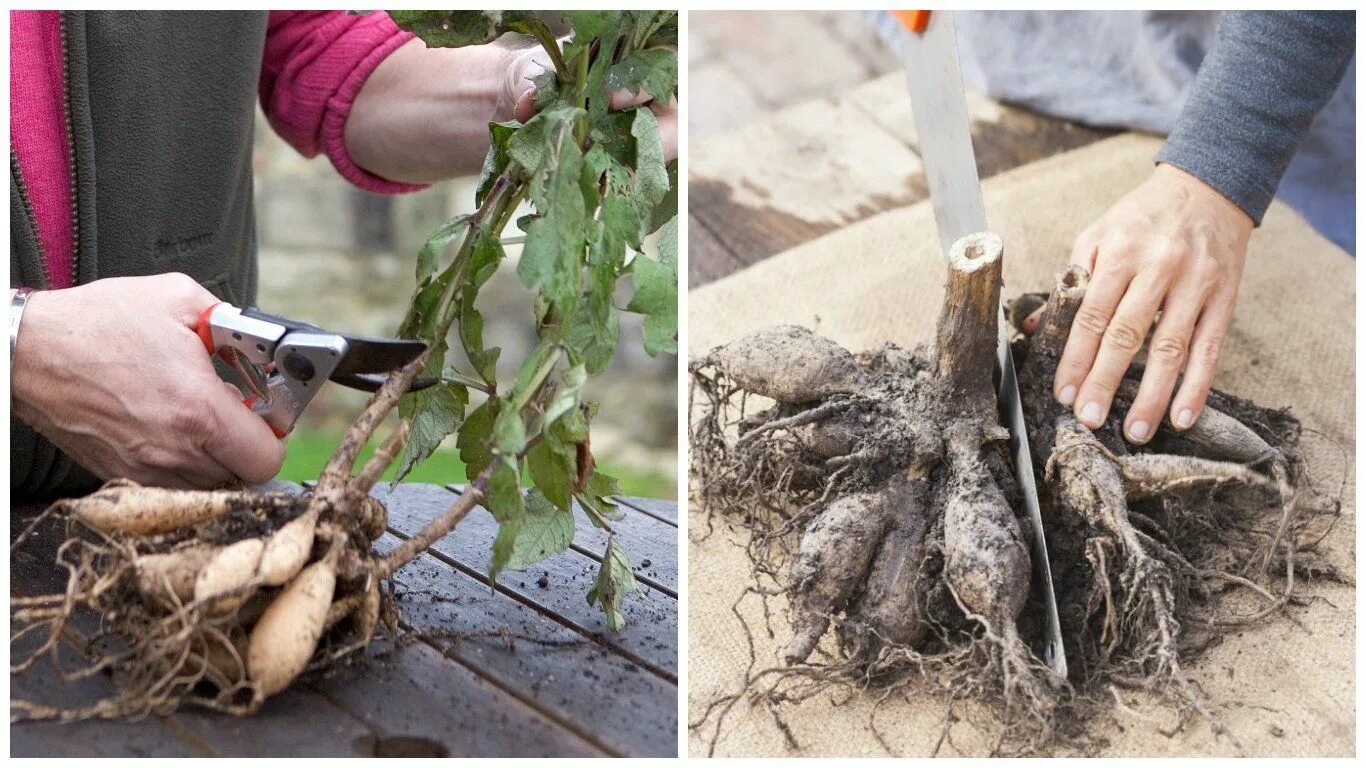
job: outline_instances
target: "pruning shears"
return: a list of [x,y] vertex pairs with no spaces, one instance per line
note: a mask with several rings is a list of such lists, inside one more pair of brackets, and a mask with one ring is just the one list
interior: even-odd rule
[[[195,330],[210,355],[219,357],[240,375],[252,393],[243,403],[266,422],[278,437],[285,437],[326,380],[363,391],[376,391],[384,384],[387,374],[410,363],[427,349],[422,341],[348,335],[328,331],[314,325],[262,312],[255,308],[242,309],[222,301],[204,309],[199,316]],[[416,379],[410,388],[411,392],[436,384],[437,378]]]

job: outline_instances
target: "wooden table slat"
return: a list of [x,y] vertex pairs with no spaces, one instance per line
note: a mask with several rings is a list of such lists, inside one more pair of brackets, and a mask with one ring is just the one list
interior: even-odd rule
[[[537,610],[621,652],[669,680],[676,681],[678,644],[677,601],[662,592],[644,586],[642,595],[626,596],[621,609],[629,625],[621,632],[611,632],[598,606],[586,603],[585,596],[597,574],[599,563],[573,549],[534,566],[535,577],[530,573],[507,572],[500,576],[497,587]],[[453,563],[478,580],[486,583],[492,543],[499,525],[483,507],[474,509],[452,533],[434,544],[429,551]],[[391,530],[400,536],[410,536],[451,504],[456,495],[442,488],[414,484],[397,486],[392,492],[385,486],[376,488],[373,494],[387,502]]]
[[374,642],[356,664],[313,684],[316,689],[353,717],[367,722],[376,733],[386,737],[420,738],[440,744],[449,756],[553,756],[566,757],[599,755],[603,752],[461,665],[453,662],[425,643],[408,643],[397,647],[384,640]]
[[[618,498],[625,514],[631,518],[612,524],[613,532],[631,560],[633,572],[638,579],[676,599],[677,595],[678,551],[678,528],[656,517],[629,506],[624,499]],[[575,522],[573,546],[581,553],[600,563],[610,536],[607,531],[595,526],[579,504],[575,500],[572,505]],[[463,489],[462,485],[449,485],[447,489],[458,495]]]
[[[619,755],[668,757],[676,754],[677,687],[600,644],[536,612],[502,592],[491,592],[486,586],[433,557],[424,555],[395,574],[402,622],[452,658],[534,702],[538,708]],[[376,543],[379,551],[389,551],[400,540],[388,534]]]

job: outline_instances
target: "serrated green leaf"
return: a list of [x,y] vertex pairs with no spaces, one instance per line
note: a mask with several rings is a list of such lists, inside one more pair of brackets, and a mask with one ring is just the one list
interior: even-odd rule
[[546,407],[543,417],[546,424],[550,424],[555,422],[578,406],[581,398],[583,388],[586,383],[588,376],[584,365],[580,364],[570,367],[562,376],[554,396]]
[[573,30],[573,39],[581,45],[596,38],[604,37],[621,22],[622,15],[621,11],[583,10],[564,11],[564,15]]
[[451,382],[441,382],[429,388],[405,395],[399,402],[399,411],[402,418],[411,420],[410,434],[400,459],[395,482],[403,479],[411,469],[425,462],[440,444],[460,427],[468,400],[468,390],[462,385]]
[[580,274],[585,242],[585,220],[587,213],[579,184],[583,158],[576,141],[566,131],[555,138],[557,160],[552,168],[547,161],[537,173],[545,176],[544,186],[539,194],[532,192],[541,216],[530,223],[518,267],[519,275],[526,286],[538,291],[563,316],[570,316],[580,292]]
[[526,495],[524,516],[518,531],[511,556],[506,567],[516,570],[522,570],[555,554],[567,550],[572,542],[575,529],[575,521],[572,513],[553,504],[537,490],[532,490]]
[[542,434],[542,440],[527,452],[527,467],[535,488],[539,491],[556,506],[566,510],[570,509],[576,470],[576,454],[575,445],[563,443],[550,434]]
[[495,465],[489,481],[486,505],[492,515],[499,523],[499,530],[493,545],[493,554],[489,568],[489,577],[492,582],[510,560],[525,512],[518,464],[515,459],[500,458]]
[[507,148],[511,138],[521,126],[519,122],[509,121],[507,122],[493,122],[489,123],[490,149],[486,155],[475,197],[475,207],[481,206],[496,181],[506,170],[511,156]]
[[619,338],[620,328],[618,311],[614,304],[617,274],[613,264],[615,258],[610,252],[612,248],[624,253],[624,246],[604,230],[591,250],[586,295],[577,308],[570,325],[567,342],[576,359],[584,364],[589,374],[596,375],[607,369],[613,359]]
[[509,157],[524,168],[536,175],[544,176],[543,161],[548,153],[553,159],[559,141],[568,129],[571,136],[573,123],[586,112],[576,107],[561,106],[539,112],[524,125],[509,139],[507,150]]
[[667,179],[669,189],[665,196],[656,206],[646,232],[647,235],[657,231],[671,219],[677,215],[678,209],[678,161],[676,157],[666,165]]
[[657,120],[651,110],[642,107],[635,110],[631,131],[636,143],[635,165],[636,175],[636,203],[642,221],[651,221],[654,208],[662,201],[668,190],[669,179],[665,165],[662,141]]
[[471,255],[467,280],[461,291],[459,311],[459,336],[466,356],[478,375],[491,387],[496,387],[496,367],[501,349],[496,347],[485,349],[483,339],[484,322],[481,314],[475,307],[478,290],[495,273],[504,256],[502,245],[494,233],[485,233],[476,243]]
[[625,167],[633,167],[636,161],[636,141],[632,133],[634,119],[634,110],[607,113],[596,119],[590,127],[590,136],[596,146],[600,146],[619,164]]
[[660,230],[660,258],[658,262],[640,253],[632,263],[634,294],[626,310],[646,315],[643,332],[645,350],[653,356],[660,352],[677,353],[677,219],[674,218]]
[[493,427],[501,404],[499,398],[490,398],[474,410],[468,413],[457,436],[457,446],[461,460],[466,466],[467,477],[475,477],[490,465],[493,460]]
[[644,593],[637,584],[626,554],[613,535],[609,540],[598,575],[586,599],[590,606],[596,604],[600,605],[610,629],[615,632],[621,631],[625,626],[626,622],[621,610],[623,598],[631,592]]
[[610,91],[624,90],[634,94],[644,91],[659,102],[669,102],[676,93],[677,81],[677,52],[667,49],[658,48],[632,51],[628,56],[612,66],[608,74],[606,84]]
[[519,411],[513,403],[505,401],[500,407],[493,429],[494,444],[498,452],[505,456],[516,456],[524,449],[527,441],[527,436],[525,424]]
[[411,32],[424,41],[428,47],[459,47],[489,43],[508,31],[524,31],[524,25],[535,18],[535,13],[526,11],[486,11],[392,10],[387,13],[398,26]]
[[431,277],[436,273],[441,255],[456,240],[463,237],[468,228],[470,216],[463,214],[455,217],[442,224],[425,242],[419,253],[416,271],[416,277],[419,283]]

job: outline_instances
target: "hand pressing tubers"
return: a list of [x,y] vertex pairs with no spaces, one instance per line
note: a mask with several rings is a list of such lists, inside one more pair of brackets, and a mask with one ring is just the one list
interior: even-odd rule
[[[1042,602],[1031,594],[1031,560],[991,377],[999,305],[1001,240],[981,233],[964,238],[952,248],[946,292],[934,340],[909,351],[890,344],[859,356],[800,327],[758,330],[691,361],[694,414],[690,431],[694,493],[704,506],[746,528],[756,575],[776,579],[788,603],[792,629],[782,654],[785,667],[760,671],[704,718],[721,717],[747,692],[775,709],[840,683],[857,688],[921,685],[925,692],[995,702],[1004,725],[1003,749],[1034,751],[1060,739],[1059,724],[1101,712],[1107,685],[1135,686],[1156,692],[1184,715],[1198,711],[1222,728],[1185,670],[1195,638],[1272,614],[1292,602],[1296,568],[1313,526],[1336,512],[1335,505],[1309,500],[1295,419],[1214,390],[1198,422],[1182,433],[1164,424],[1149,443],[1138,447],[1123,440],[1122,419],[1143,372],[1135,370],[1118,390],[1111,418],[1094,433],[1053,397],[1051,385],[1087,281],[1078,266],[1062,274],[1043,307],[1038,332],[1014,345],[1072,679],[1060,680],[1042,663]],[[1250,614],[1218,599],[1233,588],[1262,605]],[[1035,300],[1013,315],[1021,319],[1041,303]]]

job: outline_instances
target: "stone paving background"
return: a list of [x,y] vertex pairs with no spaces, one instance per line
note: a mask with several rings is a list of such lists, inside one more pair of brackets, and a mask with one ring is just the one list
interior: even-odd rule
[[[345,332],[392,335],[402,318],[413,288],[415,256],[429,233],[449,217],[472,209],[476,177],[451,180],[421,192],[398,196],[378,196],[356,189],[339,176],[326,158],[304,159],[275,134],[258,111],[254,154],[257,222],[261,272],[258,304],[265,310]],[[639,316],[623,312],[621,340],[613,367],[589,385],[589,398],[603,404],[593,428],[593,448],[605,470],[623,478],[629,494],[673,498],[676,486],[676,358],[665,354],[653,359],[643,351]],[[512,245],[501,270],[481,292],[480,307],[486,318],[486,341],[503,347],[504,376],[511,376],[535,342],[528,294],[515,273],[519,246]],[[333,385],[322,391],[291,438],[284,478],[296,480],[312,479],[343,431],[365,403],[366,395]],[[439,453],[411,477],[431,482],[451,482],[464,479],[458,460],[452,450]],[[513,224],[506,236],[521,235]]]

